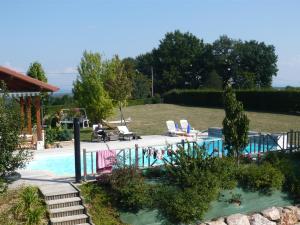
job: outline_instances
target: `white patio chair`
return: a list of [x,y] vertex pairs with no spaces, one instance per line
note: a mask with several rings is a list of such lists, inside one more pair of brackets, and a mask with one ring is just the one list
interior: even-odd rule
[[180,120],[180,122],[181,130],[187,133],[187,134],[196,135],[201,133],[200,131],[195,129],[190,126],[189,134],[188,132],[188,128],[189,124],[187,120],[185,119],[184,119]]
[[186,133],[180,130],[176,129],[175,122],[173,120],[169,120],[167,121],[166,122],[166,123],[168,131],[167,131],[170,136],[184,135]]
[[133,139],[134,133],[129,131],[127,127],[128,126],[117,126],[117,128],[119,131],[119,138],[123,140],[127,139],[126,138],[130,140],[132,137]]

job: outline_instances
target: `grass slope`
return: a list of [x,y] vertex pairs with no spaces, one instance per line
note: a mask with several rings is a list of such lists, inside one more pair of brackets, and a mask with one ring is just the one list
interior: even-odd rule
[[[164,134],[166,131],[166,126],[165,122],[168,120],[173,120],[178,123],[180,119],[187,119],[195,129],[201,130],[205,130],[209,127],[221,127],[224,116],[224,110],[222,109],[198,107],[191,107],[168,104],[150,104],[125,107],[123,111],[125,118],[131,117],[132,122],[128,124],[130,130],[140,135]],[[259,112],[246,112],[250,120],[250,129],[252,130],[266,132],[277,132],[288,131],[291,129],[296,130],[300,130],[300,116]],[[81,140],[90,141],[91,133],[91,129],[81,129]],[[110,120],[120,120],[120,113],[116,110],[114,115]]]
[[[154,104],[150,105],[141,105],[126,107],[124,110],[124,118],[131,117],[132,121],[129,125],[130,130],[134,131],[141,135],[158,134],[163,134],[166,130],[165,120],[173,120],[179,123],[179,120],[184,118],[188,120],[194,128],[201,130],[205,130],[209,127],[222,126],[222,121],[225,115],[223,109],[196,107],[190,107],[167,104]],[[258,112],[246,112],[250,120],[250,129],[255,131],[274,132],[287,131],[291,129],[298,130],[300,129],[300,116],[279,114]],[[118,111],[114,119],[118,118],[119,115]]]

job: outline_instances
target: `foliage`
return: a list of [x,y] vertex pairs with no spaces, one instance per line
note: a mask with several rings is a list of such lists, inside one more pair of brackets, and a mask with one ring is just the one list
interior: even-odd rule
[[192,223],[202,218],[203,214],[208,210],[209,206],[209,202],[211,201],[210,197],[205,195],[205,193],[201,193],[195,188],[187,188],[183,190],[178,189],[175,187],[165,185],[161,186],[157,193],[156,198],[157,206],[161,214],[165,217],[173,224],[180,224],[184,223],[187,224]]
[[150,190],[148,185],[144,181],[144,179],[139,171],[132,167],[127,167],[123,168],[114,169],[109,180],[112,192],[112,196],[115,202],[118,202],[119,207],[129,210],[135,210],[149,206],[151,203],[151,199],[149,193]]
[[238,161],[240,156],[240,155],[248,143],[249,120],[244,112],[242,103],[237,101],[234,93],[231,87],[227,86],[224,92],[224,101],[225,117],[223,121],[223,132],[225,139],[224,143],[224,147],[228,150],[228,155],[236,157]]
[[175,153],[173,153],[173,164],[166,164],[166,183],[160,187],[158,194],[160,201],[156,200],[158,207],[171,222],[177,223],[181,222],[186,223],[193,222],[199,218],[200,220],[209,207],[210,202],[216,198],[220,190],[223,189],[233,188],[236,184],[235,173],[236,175],[236,169],[235,162],[230,159],[222,159],[208,156],[204,147],[195,147],[193,151],[188,152],[181,148]]
[[178,30],[172,32],[166,33],[165,37],[161,40],[157,49],[154,49],[149,53],[136,57],[138,70],[150,77],[151,73],[150,68],[153,67],[155,80],[154,85],[154,90],[159,93],[162,93],[173,88],[184,88],[189,87],[198,88],[200,79],[199,78],[201,74],[197,67],[198,67],[197,61],[202,57],[202,53],[204,50],[204,46],[203,41],[199,39],[191,33],[183,33]]
[[44,69],[43,69],[41,64],[40,63],[36,61],[36,62],[31,63],[27,72],[27,75],[31,77],[47,83],[47,79]]
[[132,98],[135,99],[141,99],[146,98],[150,96],[151,88],[151,81],[146,76],[141,73],[135,73],[135,74],[132,79],[133,88],[132,93]]
[[5,92],[0,93],[0,144],[0,152],[0,177],[1,177],[16,170],[24,167],[30,158],[31,154],[27,150],[21,149],[17,150],[20,146],[20,140],[19,136],[20,136],[22,130],[21,123],[20,114],[15,102],[7,97]]
[[111,204],[111,199],[107,192],[104,188],[97,184],[91,183],[87,183],[80,186],[81,192],[83,196],[88,209],[88,212],[91,214],[93,222],[96,225],[120,225],[124,224],[118,219],[119,215],[117,211]]
[[289,192],[293,198],[299,201],[300,199],[300,154],[299,152],[291,153],[288,154],[284,152],[271,152],[269,153],[268,153],[264,160],[267,162],[272,164],[272,166],[281,171],[282,174],[284,174],[285,180],[283,187],[284,190]]
[[42,223],[45,216],[46,211],[45,206],[40,197],[39,198],[38,189],[35,187],[29,186],[24,188],[25,189],[21,191],[17,204],[12,208],[15,218],[20,221],[24,221],[26,225],[39,225]]
[[56,141],[70,141],[73,137],[71,130],[70,130],[63,128],[47,128],[45,134],[45,140],[46,144],[52,144]]
[[255,74],[250,72],[240,72],[242,73],[238,73],[235,75],[233,87],[237,89],[252,89],[256,87],[255,82]]
[[130,80],[126,70],[124,70],[124,66],[122,62],[118,57],[119,56],[115,56],[108,64],[108,73],[104,79],[104,85],[106,90],[107,90],[110,97],[113,101],[114,104],[117,105],[121,113],[121,120],[124,119],[123,116],[122,109],[126,104],[128,99],[131,95],[132,89],[132,85],[131,80]]
[[146,98],[150,96],[151,88],[151,82],[149,78],[144,74],[140,72],[137,68],[136,60],[133,58],[127,57],[129,58],[125,58],[121,61],[127,74],[129,79],[131,80],[132,86],[132,90],[131,95],[132,99],[139,99]]
[[70,95],[64,94],[66,95],[58,96],[49,96],[48,105],[46,106],[53,106],[60,105],[73,106],[74,104],[74,99],[72,95]]
[[85,51],[81,60],[80,64],[78,68],[79,75],[73,85],[73,89],[74,99],[79,103],[80,107],[86,108],[88,114],[91,121],[96,123],[106,118],[112,114],[113,106],[112,101],[104,87],[103,80],[107,73],[107,66],[105,62],[103,62],[99,53],[93,53]]
[[254,40],[246,41],[232,39],[225,35],[221,36],[211,44],[207,43],[190,33],[183,33],[176,29],[174,32],[168,32],[160,42],[159,46],[150,51],[135,58],[134,65],[140,72],[150,77],[151,72],[149,68],[153,67],[155,80],[154,85],[154,89],[160,94],[175,88],[180,89],[197,89],[205,84],[214,70],[220,76],[223,84],[226,84],[229,80],[233,80],[234,87],[239,88],[267,88],[271,87],[272,81],[272,77],[277,75],[277,58],[274,45],[268,45],[263,42],[258,42]]
[[229,200],[227,201],[230,203],[236,203],[241,204],[242,200],[242,196],[243,195],[239,194],[232,193],[232,194]]
[[[250,110],[262,111],[279,112],[284,112],[286,113],[300,111],[300,91],[296,90],[273,90],[275,89],[258,90],[252,89],[254,90],[236,90],[235,93],[238,100],[242,102],[245,109]],[[212,90],[186,90],[188,89],[182,90],[174,89],[164,94],[163,97],[165,103],[186,105],[191,106],[218,107],[223,107],[222,91]]]
[[217,74],[215,70],[214,70],[210,72],[207,77],[205,81],[204,82],[203,87],[206,88],[211,89],[215,89],[219,90],[222,89],[223,85],[223,82],[221,77]]
[[284,176],[279,169],[276,168],[269,163],[264,163],[260,165],[253,164],[249,164],[245,166],[243,166],[239,174],[239,181],[242,186],[252,190],[267,192],[267,193],[275,189],[281,189],[284,181]]

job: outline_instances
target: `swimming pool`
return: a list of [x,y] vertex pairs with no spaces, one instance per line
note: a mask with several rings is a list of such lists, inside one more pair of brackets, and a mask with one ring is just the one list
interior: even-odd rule
[[[181,142],[173,145],[165,145],[146,147],[144,148],[140,147],[136,152],[136,149],[128,149],[116,150],[118,164],[137,165],[141,168],[164,164],[166,161],[171,163],[172,159],[168,154],[168,150],[176,151],[179,145],[183,146]],[[26,170],[33,170],[46,171],[52,173],[53,175],[61,177],[74,176],[75,172],[74,153],[70,152],[71,153],[37,157],[26,166]],[[214,154],[221,155],[223,150],[223,154],[227,155],[227,151],[223,149],[223,143],[221,138],[208,137],[200,140],[195,143],[184,143],[184,148],[188,151],[190,145],[190,149],[192,149],[194,144],[201,146],[205,146],[206,151],[210,155]],[[245,153],[253,152],[253,148],[256,152],[261,151],[270,151],[275,150],[276,146],[268,144],[267,146],[257,143],[250,143],[244,150]],[[96,172],[96,152],[88,152],[86,156],[87,174],[91,174]],[[81,167],[82,175],[84,170],[83,165],[83,156],[81,153]]]

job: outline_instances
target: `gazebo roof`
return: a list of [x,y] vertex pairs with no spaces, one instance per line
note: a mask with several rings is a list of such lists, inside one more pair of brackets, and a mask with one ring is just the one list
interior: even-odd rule
[[54,92],[59,90],[59,88],[46,83],[39,80],[35,79],[16,71],[0,66],[0,80],[2,80],[6,83],[8,91],[11,92]]

